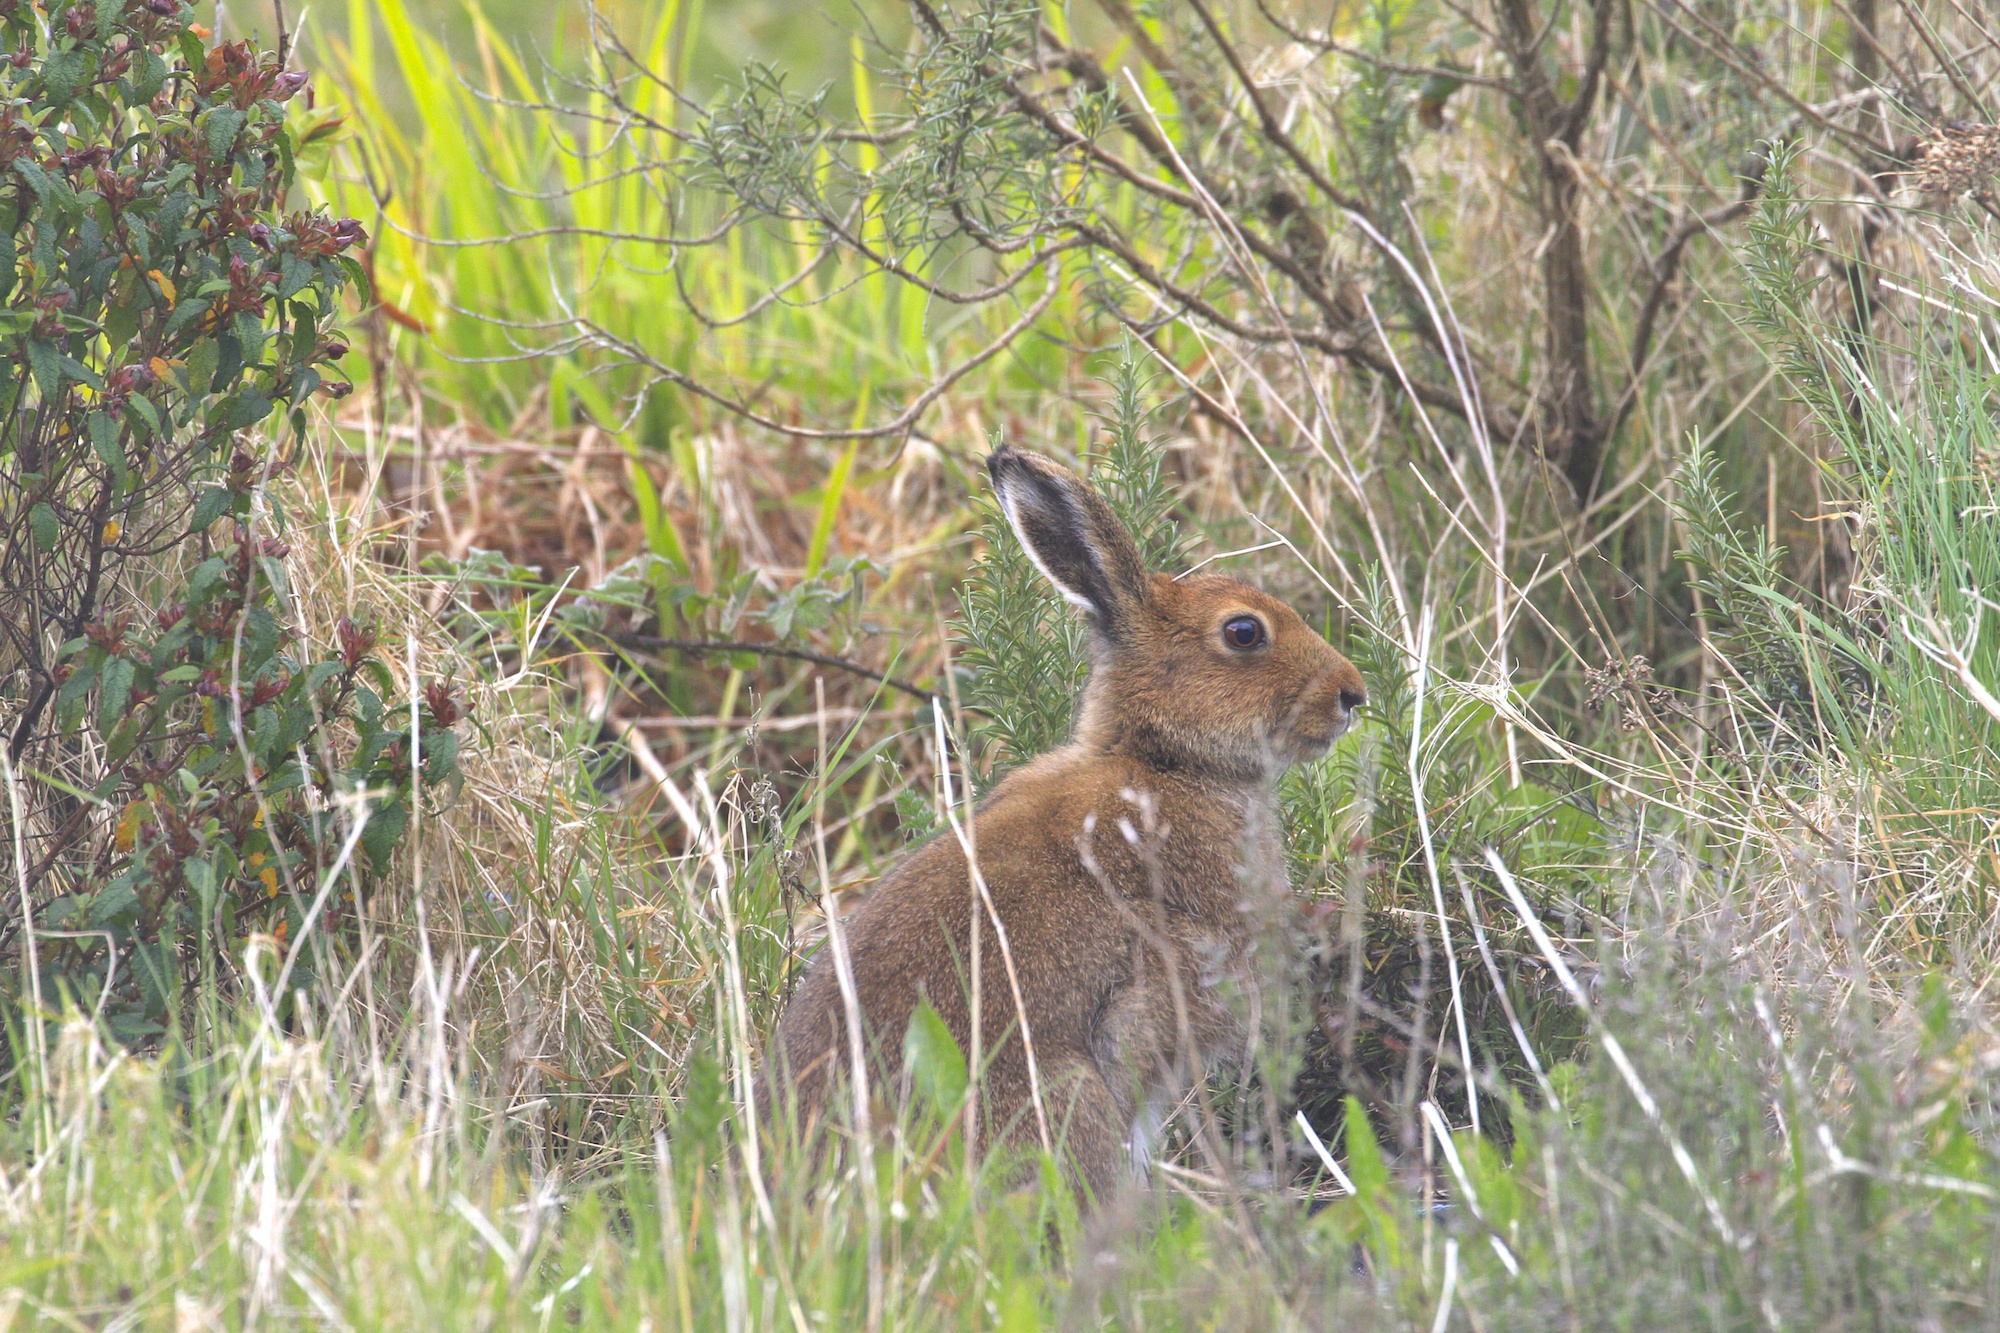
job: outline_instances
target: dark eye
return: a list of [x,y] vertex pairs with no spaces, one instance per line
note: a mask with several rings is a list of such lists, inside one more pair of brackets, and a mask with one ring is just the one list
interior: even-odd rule
[[1262,622],[1253,616],[1239,616],[1226,621],[1223,627],[1223,637],[1228,646],[1239,651],[1254,649],[1265,642],[1266,632]]

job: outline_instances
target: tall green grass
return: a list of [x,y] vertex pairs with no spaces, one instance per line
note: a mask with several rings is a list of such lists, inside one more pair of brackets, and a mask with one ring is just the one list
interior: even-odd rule
[[[496,29],[476,3],[465,9],[473,50],[449,50],[405,0],[351,1],[343,28],[318,34],[332,61],[325,99],[350,113],[349,136],[313,187],[320,200],[372,223],[377,295],[424,329],[419,338],[401,321],[380,328],[388,344],[413,360],[437,401],[499,425],[512,421],[545,389],[547,419],[559,427],[589,419],[646,448],[665,450],[717,411],[672,383],[672,371],[720,384],[783,415],[791,404],[810,404],[802,424],[834,429],[870,423],[873,409],[903,401],[943,366],[980,348],[1019,314],[1019,309],[965,312],[840,258],[814,262],[816,238],[804,223],[727,229],[728,210],[717,194],[673,180],[659,169],[684,158],[695,119],[669,88],[692,86],[703,11],[683,4],[603,6],[583,50],[547,53]],[[961,401],[1067,382],[1066,354],[1057,339],[1025,337],[967,381]],[[1081,327],[1083,271],[1069,264],[1039,328],[1046,334]],[[872,77],[857,38],[841,89],[868,116]],[[639,68],[606,57],[589,43],[612,36]],[[758,294],[789,283],[785,299],[759,303]],[[754,70],[711,80],[779,79]]]

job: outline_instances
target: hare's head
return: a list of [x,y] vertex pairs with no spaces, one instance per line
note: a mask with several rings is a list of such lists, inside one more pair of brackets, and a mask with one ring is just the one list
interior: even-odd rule
[[1219,576],[1171,576],[1145,570],[1132,537],[1103,499],[1072,472],[1042,457],[1001,444],[988,458],[988,469],[1004,512],[1030,557],[1066,600],[1085,612],[1093,628],[1093,666],[1079,718],[1077,740],[1094,750],[1128,754],[1158,766],[1242,780],[1268,780],[1292,763],[1319,758],[1348,729],[1367,697],[1357,669],[1287,605],[1238,580]]

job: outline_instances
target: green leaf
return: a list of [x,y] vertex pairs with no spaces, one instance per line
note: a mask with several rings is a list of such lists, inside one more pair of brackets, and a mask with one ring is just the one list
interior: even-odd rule
[[36,924],[38,929],[62,929],[69,920],[87,907],[87,899],[74,895],[64,895],[49,902],[36,911]]
[[89,72],[87,58],[83,49],[73,49],[50,55],[42,65],[42,78],[45,95],[50,102],[59,107],[71,101],[77,89]]
[[90,905],[89,916],[90,923],[97,927],[128,924],[136,919],[140,905],[139,897],[129,883],[118,880],[109,884],[95,896]]
[[135,671],[133,661],[123,657],[113,657],[105,664],[101,672],[102,688],[99,709],[99,729],[105,731],[113,729],[124,716],[129,699]]
[[391,857],[403,834],[408,822],[408,809],[399,797],[395,802],[373,811],[361,835],[360,843],[376,873],[386,872]]
[[63,196],[58,193],[61,184],[49,176],[32,157],[22,156],[15,159],[12,166],[28,183],[39,201],[45,205],[60,206]]
[[106,310],[103,326],[108,345],[114,353],[129,345],[136,334],[139,322],[139,311],[135,300],[118,299],[114,292]]
[[215,867],[211,861],[197,857],[190,857],[183,861],[182,870],[185,881],[194,892],[205,917],[211,911],[217,888]]
[[276,709],[267,704],[256,708],[252,712],[250,727],[252,751],[261,767],[268,768],[278,752],[278,744],[281,732],[280,716]]
[[61,355],[59,363],[63,374],[67,377],[88,385],[95,390],[102,391],[104,384],[102,377],[94,370],[69,355]]
[[59,728],[66,733],[73,731],[81,722],[90,688],[95,684],[97,673],[95,668],[85,665],[79,667],[65,682],[58,693],[55,706]]
[[205,489],[197,499],[188,531],[191,535],[202,532],[227,513],[232,506],[234,495],[227,487],[214,486]]
[[157,54],[149,49],[142,48],[135,65],[132,81],[134,100],[150,102],[164,84],[168,71],[165,61]]
[[1343,1146],[1348,1159],[1347,1168],[1358,1189],[1365,1194],[1385,1188],[1389,1185],[1389,1172],[1364,1108],[1358,1099],[1351,1095],[1345,1098]]
[[310,263],[294,254],[288,253],[281,257],[281,280],[275,295],[277,300],[288,300],[312,281],[314,269]]
[[[207,313],[210,302],[200,299],[189,299],[177,305],[168,320],[162,332],[169,338]],[[206,384],[194,373],[194,356],[190,355],[188,364],[191,383],[195,386],[194,391],[198,393],[206,392]]]
[[806,580],[816,578],[824,566],[828,546],[860,442],[857,438],[851,442],[836,463],[823,490],[820,508],[809,543],[804,573]]
[[212,109],[202,119],[210,156],[219,161],[228,157],[237,135],[243,127],[245,119],[244,113],[233,107],[225,106]]
[[132,950],[130,970],[139,984],[148,1018],[163,1018],[178,975],[174,946],[170,939],[163,939],[154,943],[137,943]]
[[230,396],[218,405],[211,419],[211,429],[232,432],[245,429],[261,421],[270,414],[273,405],[270,399],[254,388],[247,387]]
[[223,576],[225,566],[222,557],[218,555],[209,557],[196,567],[188,576],[186,601],[191,608],[199,606]]
[[911,1075],[913,1087],[943,1115],[949,1115],[959,1107],[966,1093],[968,1078],[965,1057],[945,1023],[928,1001],[920,1001],[909,1022],[904,1041],[904,1065]]
[[109,413],[94,410],[86,417],[86,426],[95,452],[112,474],[115,488],[122,491],[127,466],[124,454],[118,439],[118,428],[115,420]]
[[628,446],[627,470],[634,497],[639,509],[642,527],[650,551],[665,560],[684,573],[688,567],[686,555],[670,517],[665,512],[659,502],[657,491],[648,472],[641,461],[636,444]]
[[114,34],[126,7],[126,0],[98,0],[97,11],[96,36],[101,40],[109,40]]
[[[234,334],[220,334],[217,339],[218,360],[210,386],[211,390],[218,390],[234,383],[244,363],[244,345],[240,337]],[[249,312],[242,312],[238,316],[239,321]]]
[[[395,679],[386,662],[378,655],[371,655],[362,663],[362,669],[374,679],[382,695],[391,695],[395,690]],[[380,707],[378,699],[378,713]]]
[[458,766],[459,742],[457,735],[447,728],[423,733],[421,740],[422,756],[426,782],[438,783],[455,772]]
[[137,1006],[128,1003],[109,1006],[106,1023],[115,1039],[126,1047],[136,1047],[153,1037],[162,1035],[166,1029]]
[[349,256],[344,255],[339,257],[339,262],[356,288],[361,304],[366,305],[373,301],[372,288],[365,269],[359,261]]
[[215,339],[204,339],[190,350],[186,358],[187,367],[186,372],[191,395],[197,398],[206,397],[211,391],[211,386],[219,360],[220,350]]
[[53,402],[61,392],[63,355],[54,344],[42,339],[30,338],[26,344],[26,354],[34,380],[44,400]]
[[135,396],[128,401],[128,409],[140,419],[148,435],[156,436],[161,433],[161,420],[159,409],[145,396]]
[[30,511],[30,525],[36,547],[45,554],[53,552],[59,539],[59,522],[55,510],[48,504],[44,502],[35,504]]
[[[141,714],[134,712],[118,722],[106,740],[104,763],[113,770],[107,781],[114,786],[124,780],[115,767],[135,748],[144,728],[145,720]],[[108,795],[108,791],[101,794]]]
[[279,641],[280,632],[276,620],[265,606],[252,606],[245,612],[242,669],[246,675],[253,675],[273,656]]

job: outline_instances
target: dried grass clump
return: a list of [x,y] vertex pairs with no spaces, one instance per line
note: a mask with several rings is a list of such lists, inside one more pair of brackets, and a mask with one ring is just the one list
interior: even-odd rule
[[1913,173],[1912,184],[1922,194],[1950,199],[1968,196],[1990,207],[1994,201],[1993,189],[1996,176],[2000,176],[2000,126],[1980,124],[1957,124],[1945,127],[1919,146],[1918,169]]
[[[654,916],[618,916],[644,893],[644,857],[629,825],[611,819],[591,786],[558,662],[497,671],[461,650],[439,623],[433,581],[413,578],[381,555],[406,549],[407,522],[383,521],[366,491],[345,492],[308,481],[290,495],[291,572],[303,634],[324,638],[349,607],[368,607],[384,635],[386,662],[399,679],[414,669],[419,679],[451,678],[464,682],[472,719],[461,750],[462,783],[448,800],[427,801],[393,867],[375,880],[359,922],[361,948],[381,951],[367,970],[386,1021],[396,1022],[402,994],[434,955],[455,965],[462,1019],[479,1058],[495,1066],[503,1085],[531,1099],[544,1075],[572,1081],[629,1063],[631,1005],[647,993],[621,984],[684,974],[685,945]],[[635,972],[608,966],[601,915],[619,918],[619,945],[634,951]]]

